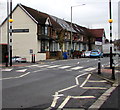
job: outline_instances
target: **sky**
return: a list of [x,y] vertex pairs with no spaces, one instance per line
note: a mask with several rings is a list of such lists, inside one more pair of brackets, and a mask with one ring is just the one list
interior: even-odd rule
[[[106,37],[109,39],[110,37],[109,32],[109,25],[110,25],[108,21],[109,19],[109,0],[12,0],[13,4],[13,9],[18,3],[22,3],[22,4],[27,6],[38,10],[39,11],[52,15],[65,20],[70,21],[71,21],[71,6],[76,6],[72,8],[72,12],[73,14],[72,19],[73,23],[80,24],[78,25],[83,26],[92,29],[104,28],[105,30]],[[113,21],[112,25],[113,29],[112,30],[113,36],[113,40],[118,38],[118,3],[120,0],[111,0],[112,8],[112,17]],[[0,0],[0,25],[6,17],[7,15],[7,0]],[[81,5],[84,4],[86,5]],[[77,6],[78,5],[80,6]]]

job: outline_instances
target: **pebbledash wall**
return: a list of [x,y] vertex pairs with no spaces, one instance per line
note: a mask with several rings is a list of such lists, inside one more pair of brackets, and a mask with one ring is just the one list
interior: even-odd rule
[[[12,34],[12,42],[13,56],[19,56],[27,58],[27,61],[31,61],[31,55],[30,50],[33,50],[33,54],[35,54],[36,60],[36,61],[41,60],[46,60],[46,54],[44,53],[38,53],[39,50],[38,49],[40,48],[40,44],[41,42],[37,40],[37,24],[19,7],[17,7],[13,13],[12,16],[13,16],[13,20],[14,20],[12,24],[14,30],[15,29],[29,29],[29,32],[25,32],[15,33]],[[5,37],[1,39],[2,44],[3,43],[7,43],[7,19],[4,24],[1,26],[1,30],[2,36],[3,36]]]

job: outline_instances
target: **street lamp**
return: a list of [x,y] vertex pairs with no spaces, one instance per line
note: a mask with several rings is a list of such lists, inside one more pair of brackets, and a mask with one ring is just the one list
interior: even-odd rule
[[72,8],[75,7],[86,5],[87,4],[83,4],[79,5],[71,6],[71,58],[72,56],[72,52],[73,48],[72,41]]

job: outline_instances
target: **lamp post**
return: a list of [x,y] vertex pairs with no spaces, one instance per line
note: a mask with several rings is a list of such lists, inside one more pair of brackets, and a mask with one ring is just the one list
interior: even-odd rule
[[82,4],[80,5],[71,6],[71,53],[70,51],[71,54],[70,54],[72,58],[72,54],[73,49],[72,40],[73,36],[72,38],[72,8],[75,7],[82,6],[86,4]]

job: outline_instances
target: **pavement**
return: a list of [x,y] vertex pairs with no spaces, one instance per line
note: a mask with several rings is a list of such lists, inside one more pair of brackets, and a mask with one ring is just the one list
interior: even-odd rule
[[[115,68],[115,79],[113,79],[112,72],[112,70],[110,68],[106,67],[101,70],[101,74],[98,74],[99,78],[100,77],[108,81],[113,83],[112,87],[109,89],[98,98],[98,100],[89,107],[89,110],[120,110],[120,92],[119,94],[120,88],[120,64],[116,67]],[[96,72],[93,72],[93,74],[97,74]]]
[[21,67],[33,64],[34,63],[28,63],[30,62],[26,63],[13,63],[12,66],[7,65],[9,66],[7,67],[6,66],[6,64],[4,63],[0,63],[0,68],[8,68],[15,67]]
[[[94,72],[91,74],[94,74],[108,81],[113,83],[112,87],[109,89],[98,98],[95,103],[94,103],[90,106],[88,110],[120,110],[120,92],[119,94],[120,88],[120,64],[116,66],[115,69],[115,79],[116,80],[112,79],[112,69],[108,68],[110,67],[105,67],[101,69],[101,74],[96,73],[98,72]],[[32,63],[15,63],[11,66],[14,67],[19,67],[34,64]],[[5,64],[0,64],[0,67],[5,68]],[[38,63],[42,63],[44,62],[40,62]],[[9,65],[8,69],[10,67]],[[72,108],[71,110],[73,110]]]

